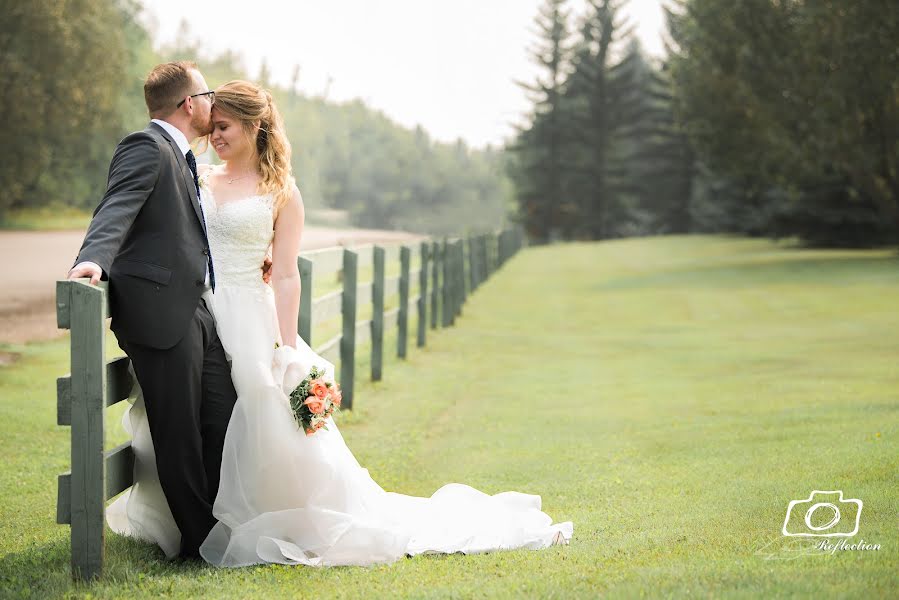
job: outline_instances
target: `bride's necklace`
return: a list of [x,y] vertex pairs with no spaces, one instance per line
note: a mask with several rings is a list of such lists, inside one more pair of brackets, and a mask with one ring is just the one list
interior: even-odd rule
[[231,184],[236,181],[249,177],[253,175],[253,173],[250,173],[239,177],[229,178],[228,179],[226,183]]

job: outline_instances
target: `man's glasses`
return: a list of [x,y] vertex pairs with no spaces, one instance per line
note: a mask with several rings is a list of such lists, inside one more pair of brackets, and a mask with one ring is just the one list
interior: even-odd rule
[[[215,91],[208,91],[188,96],[190,98],[208,95],[210,100],[210,105],[215,103]],[[176,108],[180,108],[186,101],[187,97],[179,102],[176,106]]]

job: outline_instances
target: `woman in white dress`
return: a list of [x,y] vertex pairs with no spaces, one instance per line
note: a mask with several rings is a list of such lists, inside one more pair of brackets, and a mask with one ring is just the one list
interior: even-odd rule
[[[300,564],[318,566],[379,564],[422,553],[474,553],[517,548],[538,549],[570,541],[572,522],[555,524],[541,509],[541,496],[512,492],[489,495],[459,483],[445,484],[428,499],[384,491],[356,461],[331,417],[326,427],[308,436],[297,426],[289,407],[288,393],[316,366],[326,369],[325,379],[334,380],[334,366],[314,352],[295,332],[301,291],[296,259],[304,221],[303,203],[290,171],[290,147],[270,93],[251,83],[233,80],[217,89],[210,142],[224,164],[201,172],[201,183],[208,235],[216,270],[216,291],[205,296],[232,367],[232,377],[238,396],[225,439],[220,484],[212,512],[219,521],[200,548],[201,557],[215,566],[232,567],[262,563]],[[107,509],[107,520],[114,531],[158,543],[168,556],[175,556],[181,539],[156,478],[154,454],[140,395],[123,420],[132,437],[137,460],[135,486]],[[261,280],[259,267],[271,245],[273,262],[271,287]]]

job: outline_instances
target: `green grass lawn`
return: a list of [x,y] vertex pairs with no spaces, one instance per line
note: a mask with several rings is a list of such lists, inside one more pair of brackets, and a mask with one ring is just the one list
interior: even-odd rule
[[[384,382],[366,383],[367,367],[360,363],[354,414],[343,417],[341,431],[361,463],[385,489],[426,496],[448,481],[466,482],[491,494],[511,489],[542,495],[544,509],[557,521],[574,521],[571,546],[470,556],[421,556],[380,567],[319,569],[271,566],[227,570],[166,564],[157,549],[108,533],[106,576],[90,587],[73,585],[69,578],[68,527],[54,525],[56,474],[68,469],[68,428],[55,426],[55,377],[68,371],[66,341],[0,349],[23,353],[16,365],[0,369],[0,593],[9,595],[119,597],[285,598],[290,597],[593,597],[598,596],[891,597],[899,586],[899,259],[894,251],[802,251],[766,241],[713,236],[676,236],[525,248],[470,297],[454,327],[430,332],[426,349],[410,348],[408,361],[387,360]],[[838,490],[865,503],[855,541],[881,545],[878,551],[815,552],[780,535],[789,500],[807,498],[811,490]],[[109,411],[109,446],[121,437],[114,408]]]

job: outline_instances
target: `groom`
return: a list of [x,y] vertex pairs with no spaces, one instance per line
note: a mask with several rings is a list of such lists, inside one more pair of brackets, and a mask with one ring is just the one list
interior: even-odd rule
[[181,557],[198,558],[199,547],[216,522],[211,510],[218,489],[224,437],[236,398],[228,364],[212,316],[202,295],[215,289],[215,272],[205,228],[205,218],[199,197],[195,158],[188,142],[211,132],[211,109],[215,98],[195,64],[188,62],[158,64],[150,73],[143,88],[151,122],[145,130],[130,134],[117,146],[110,165],[107,190],[95,212],[69,278],[90,277],[92,284],[108,278],[111,326],[122,349],[129,355],[142,388],[161,486],[181,535]]

